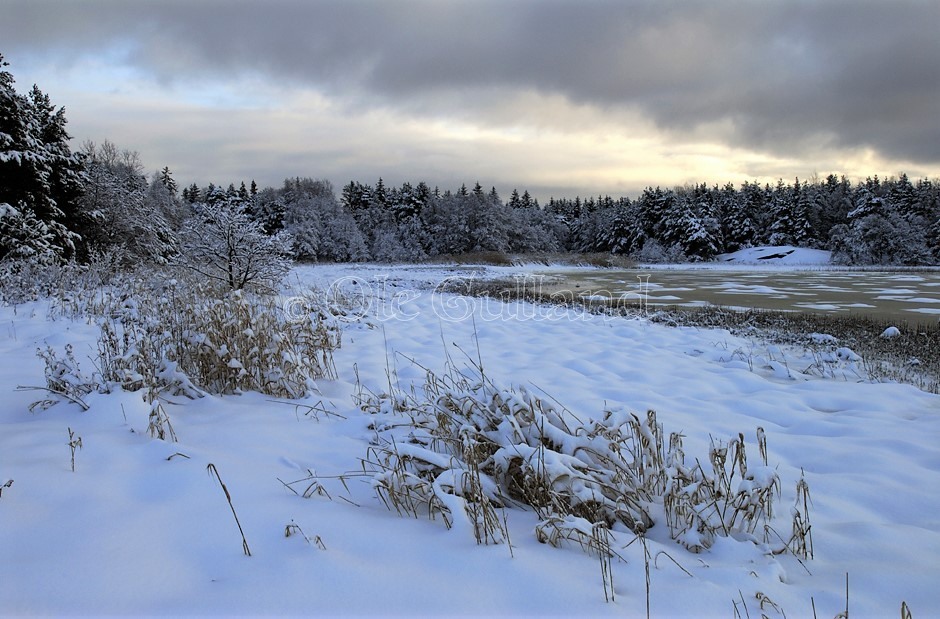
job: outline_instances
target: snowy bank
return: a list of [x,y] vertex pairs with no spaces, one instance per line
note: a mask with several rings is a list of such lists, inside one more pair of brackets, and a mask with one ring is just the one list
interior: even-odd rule
[[746,265],[798,265],[803,266],[816,265],[821,266],[830,264],[831,252],[823,250],[785,246],[765,246],[744,249],[731,253],[717,255],[714,261],[719,262]]
[[[81,362],[94,350],[97,328],[82,321],[47,320],[43,304],[0,309],[0,389],[7,395],[0,416],[0,486],[13,479],[0,495],[0,593],[4,614],[484,616],[646,616],[646,567],[651,617],[729,617],[745,603],[752,616],[833,616],[844,610],[847,572],[853,616],[896,616],[903,599],[919,618],[940,607],[938,577],[940,495],[928,490],[940,485],[940,399],[903,385],[866,383],[861,369],[840,358],[838,378],[819,379],[780,349],[764,349],[725,331],[657,326],[644,320],[594,316],[580,312],[435,294],[427,288],[447,275],[438,269],[337,266],[298,268],[299,284],[323,287],[356,279],[365,291],[361,321],[347,316],[342,348],[334,355],[338,379],[318,382],[319,393],[297,406],[255,394],[188,400],[174,397],[165,406],[180,441],[159,441],[146,434],[148,409],[139,393],[90,394],[87,413],[67,402],[30,414],[28,406],[42,394],[16,391],[16,386],[42,383],[43,367],[35,348],[72,343]],[[479,359],[491,380],[525,386],[587,421],[608,411],[656,412],[667,431],[683,432],[687,455],[707,459],[710,440],[744,436],[754,446],[758,426],[766,432],[769,467],[754,472],[781,478],[780,516],[786,524],[802,472],[811,488],[814,559],[802,562],[790,554],[774,555],[747,539],[722,538],[698,555],[669,539],[660,523],[648,531],[646,548],[622,530],[614,533],[611,570],[616,600],[606,603],[598,560],[576,547],[552,548],[536,539],[537,514],[523,509],[506,510],[509,545],[478,546],[466,529],[447,529],[440,519],[401,517],[380,502],[361,462],[382,431],[353,402],[359,391],[420,386],[429,369],[443,376],[449,363],[474,363]],[[245,557],[232,511],[217,480],[206,473],[211,462],[224,482],[252,553]],[[83,439],[71,471],[68,430]]]

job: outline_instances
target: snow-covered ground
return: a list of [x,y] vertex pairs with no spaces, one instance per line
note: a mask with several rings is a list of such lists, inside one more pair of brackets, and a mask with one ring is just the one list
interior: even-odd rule
[[[448,357],[479,356],[490,380],[541,390],[585,420],[615,406],[642,414],[655,409],[667,432],[682,431],[688,457],[706,460],[709,437],[728,438],[743,432],[756,458],[755,428],[766,430],[770,463],[782,479],[777,531],[789,536],[789,511],[802,470],[811,490],[815,558],[802,564],[790,555],[770,556],[752,542],[721,539],[705,553],[693,554],[668,538],[662,525],[649,530],[650,614],[655,617],[733,617],[747,606],[750,617],[831,617],[844,610],[847,573],[852,617],[896,616],[903,600],[919,618],[940,610],[940,449],[940,398],[901,384],[867,384],[862,367],[845,354],[831,361],[832,378],[818,378],[800,351],[767,350],[722,331],[666,327],[642,321],[434,294],[427,286],[467,271],[444,268],[333,266],[297,268],[294,286],[326,286],[338,280],[367,292],[362,320],[346,322],[342,348],[334,356],[339,379],[319,383],[320,394],[305,401],[322,412],[316,415],[257,394],[184,400],[166,408],[180,442],[157,441],[146,433],[148,409],[138,392],[89,396],[90,411],[65,402],[32,414],[27,407],[42,394],[15,390],[17,386],[42,384],[43,366],[36,347],[74,345],[78,360],[89,367],[98,329],[82,322],[48,321],[44,304],[0,309],[0,487],[0,534],[0,614],[479,616],[646,616],[644,548],[628,533],[616,532],[613,547],[625,560],[612,563],[616,601],[606,603],[598,561],[576,548],[557,549],[536,542],[534,513],[512,508],[506,517],[512,545],[477,546],[471,534],[437,520],[404,518],[386,509],[363,478],[349,477],[347,490],[334,476],[360,471],[373,430],[353,402],[358,383],[379,392],[392,381],[420,384],[427,368],[441,373]],[[281,484],[309,476],[317,473],[331,496],[298,497]],[[246,558],[234,519],[218,481],[206,473],[211,462],[226,485],[253,556]],[[71,471],[69,429],[83,442]]]

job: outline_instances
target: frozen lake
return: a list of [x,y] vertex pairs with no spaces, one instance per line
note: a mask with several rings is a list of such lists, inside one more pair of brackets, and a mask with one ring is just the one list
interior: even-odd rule
[[940,270],[914,271],[804,270],[764,270],[749,268],[725,269],[706,269],[690,267],[662,269],[562,270],[535,270],[528,286],[541,286],[543,292],[570,292],[579,297],[620,299],[627,303],[645,302],[652,306],[697,306],[710,304],[736,308],[752,308],[776,310],[872,315],[890,320],[936,324],[940,316]]

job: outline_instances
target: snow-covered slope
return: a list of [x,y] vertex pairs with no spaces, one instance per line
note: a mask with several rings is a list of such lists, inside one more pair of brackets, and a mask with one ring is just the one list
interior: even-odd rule
[[[667,431],[682,431],[687,455],[707,462],[709,439],[745,435],[756,460],[755,430],[766,430],[770,464],[782,479],[778,535],[789,538],[788,518],[801,470],[810,485],[815,558],[802,564],[790,555],[768,556],[753,542],[724,539],[697,555],[669,540],[662,525],[649,530],[650,614],[655,617],[733,617],[736,602],[741,615],[779,617],[832,617],[844,609],[847,572],[852,616],[896,616],[903,599],[920,618],[940,608],[938,578],[940,488],[940,399],[903,385],[865,383],[861,368],[847,357],[832,365],[837,379],[814,378],[811,356],[764,349],[722,331],[662,327],[646,322],[435,295],[417,286],[449,274],[442,271],[331,267],[298,269],[299,281],[324,285],[343,277],[361,277],[372,294],[365,321],[348,324],[342,348],[335,356],[339,379],[319,384],[321,394],[306,401],[317,413],[255,394],[177,402],[166,407],[180,442],[154,440],[146,432],[148,410],[138,394],[93,395],[87,413],[65,402],[32,414],[27,406],[43,394],[16,390],[16,386],[42,383],[42,362],[33,355],[37,346],[73,344],[80,361],[93,350],[96,328],[83,322],[47,321],[43,306],[0,309],[0,484],[13,480],[0,497],[0,614],[479,616],[646,616],[646,578],[643,546],[621,531],[615,534],[615,551],[626,560],[612,562],[616,600],[605,604],[599,561],[576,548],[556,549],[536,542],[536,514],[513,508],[506,515],[512,545],[477,546],[471,534],[425,518],[403,518],[385,508],[360,472],[375,432],[352,401],[358,382],[377,393],[388,387],[389,374],[403,385],[422,382],[426,367],[441,373],[448,357],[482,359],[488,378],[541,390],[585,420],[617,406],[641,414],[654,408]],[[319,475],[327,495],[298,496],[281,484],[307,477],[312,471]],[[253,556],[244,556],[239,532],[218,481],[206,471],[213,463],[229,492]],[[83,440],[71,472],[68,429]]]
[[765,246],[745,249],[730,253],[717,256],[715,261],[722,262],[745,264],[790,265],[826,265],[830,263],[831,252],[822,250],[784,246]]

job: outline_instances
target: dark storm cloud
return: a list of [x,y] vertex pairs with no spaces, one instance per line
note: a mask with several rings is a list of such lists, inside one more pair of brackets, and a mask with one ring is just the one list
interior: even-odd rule
[[[62,2],[7,0],[0,32],[3,53],[95,54],[122,49],[127,61],[161,80],[224,79],[237,73],[262,74],[280,87],[305,86],[345,99],[349,105],[379,105],[437,114],[492,114],[493,102],[519,90],[566,97],[571,102],[603,109],[636,109],[665,131],[680,133],[711,128],[713,141],[793,157],[810,145],[843,148],[869,147],[888,159],[940,164],[940,2],[923,0],[800,2],[574,2],[540,1],[420,2],[339,0],[315,2],[118,1]],[[500,122],[526,122],[526,109],[501,110]]]

